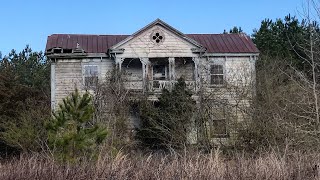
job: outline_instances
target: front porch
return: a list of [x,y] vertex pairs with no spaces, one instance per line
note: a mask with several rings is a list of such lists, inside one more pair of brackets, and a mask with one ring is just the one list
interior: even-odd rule
[[199,90],[199,76],[198,67],[199,63],[198,58],[192,57],[169,57],[167,58],[122,58],[116,59],[117,67],[125,74],[124,79],[125,88],[136,91],[141,91],[144,93],[155,94],[159,94],[164,89],[171,90],[172,88],[179,78],[184,78],[188,89],[195,93]]

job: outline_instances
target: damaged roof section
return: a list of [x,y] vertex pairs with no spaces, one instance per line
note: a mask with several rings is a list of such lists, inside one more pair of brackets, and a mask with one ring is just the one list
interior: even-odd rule
[[[87,53],[107,53],[108,49],[120,42],[126,39],[130,35],[95,35],[73,34],[55,34],[48,36],[46,47],[46,53],[55,53],[51,50],[55,49],[62,52],[59,53],[67,53],[76,52],[80,49]],[[207,48],[207,53],[259,53],[259,51],[254,44],[250,38],[247,35],[239,33],[241,34],[185,34],[186,36],[202,45]]]
[[89,53],[106,53],[109,48],[115,44],[123,40],[129,36],[127,35],[89,35],[69,34],[55,34],[48,36],[46,47],[46,52],[48,52],[52,50],[53,49],[60,49],[70,51],[77,49],[77,47],[84,50],[84,52]]

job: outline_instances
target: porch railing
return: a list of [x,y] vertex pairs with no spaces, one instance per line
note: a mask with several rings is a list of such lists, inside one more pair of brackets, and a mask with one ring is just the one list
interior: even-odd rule
[[[161,92],[163,88],[164,89],[168,89],[168,90],[172,89],[172,88],[177,81],[160,80],[152,80],[154,81],[149,81],[148,88],[149,91],[152,92]],[[196,90],[196,82],[194,81],[185,81],[186,85],[186,86],[189,90],[194,91]]]

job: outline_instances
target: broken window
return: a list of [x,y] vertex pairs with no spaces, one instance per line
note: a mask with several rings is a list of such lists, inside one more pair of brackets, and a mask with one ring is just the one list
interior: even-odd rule
[[60,48],[53,48],[53,53],[62,53],[62,49]]
[[[165,65],[153,65],[153,88],[158,88],[162,89],[163,88],[167,88],[166,86],[166,82],[163,81],[163,80],[167,80],[168,78],[168,67]],[[162,80],[162,81],[161,83],[159,80]]]
[[168,69],[166,65],[154,65],[153,68],[153,80],[165,80],[167,79]]
[[84,81],[85,87],[90,88],[96,87],[96,86],[98,82],[98,66],[96,65],[85,65],[84,68]]
[[211,65],[210,68],[210,83],[213,85],[223,85],[224,83],[224,69],[223,65],[218,65],[214,64],[216,65]]

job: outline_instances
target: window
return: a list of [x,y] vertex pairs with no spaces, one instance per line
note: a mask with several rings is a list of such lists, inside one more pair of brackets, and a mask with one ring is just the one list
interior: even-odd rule
[[164,83],[166,82],[160,82],[161,80],[163,81],[168,79],[168,69],[166,65],[153,65],[153,88],[161,88],[159,89],[165,88],[166,84],[162,84]]
[[153,80],[166,80],[167,78],[167,69],[166,65],[153,65]]
[[85,65],[84,68],[84,83],[85,87],[90,88],[92,88],[96,86],[98,82],[98,66],[96,65]]
[[209,104],[207,110],[208,114],[207,129],[208,137],[212,138],[217,137],[223,137],[227,136],[227,123],[226,118],[225,105],[222,103],[215,102]]
[[211,65],[210,68],[210,84],[215,85],[223,85],[224,83],[224,69],[223,65]]

